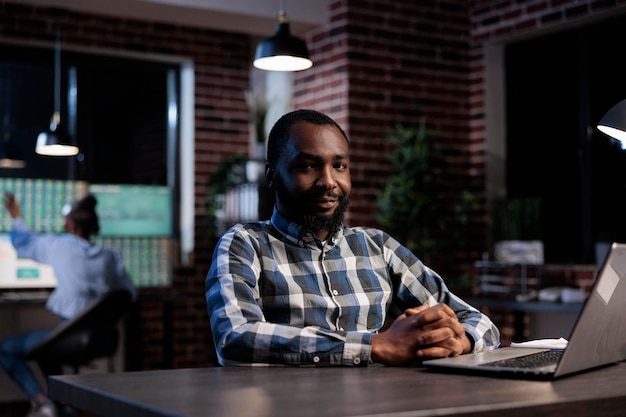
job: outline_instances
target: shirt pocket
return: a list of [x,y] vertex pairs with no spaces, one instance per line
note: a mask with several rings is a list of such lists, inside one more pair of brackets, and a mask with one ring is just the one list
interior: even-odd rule
[[356,271],[356,275],[349,280],[350,285],[355,299],[354,304],[356,309],[355,314],[355,318],[357,325],[357,330],[364,331],[378,331],[383,325],[385,321],[392,288],[386,278],[386,274],[384,269],[361,269]]

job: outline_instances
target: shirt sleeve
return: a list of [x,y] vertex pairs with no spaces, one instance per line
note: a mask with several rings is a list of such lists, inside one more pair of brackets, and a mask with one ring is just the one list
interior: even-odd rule
[[11,231],[11,241],[19,257],[31,259],[37,262],[44,263],[48,263],[48,249],[52,240],[55,238],[54,235],[42,234],[36,234],[25,224],[21,218],[17,218],[13,220],[13,227]]
[[384,255],[390,269],[396,290],[393,306],[396,315],[401,314],[405,309],[423,304],[434,305],[440,303],[446,304],[455,312],[469,339],[472,344],[472,352],[477,352],[496,349],[500,343],[500,334],[498,329],[488,317],[449,290],[441,276],[423,264],[416,256],[394,239],[385,234]]
[[223,365],[300,365],[323,366],[368,366],[370,354],[372,334],[366,332],[346,331],[334,331],[314,326],[302,327],[266,322],[259,300],[258,278],[260,274],[260,262],[252,244],[243,234],[231,230],[220,239],[214,253],[213,260],[206,282],[206,299],[218,360]]

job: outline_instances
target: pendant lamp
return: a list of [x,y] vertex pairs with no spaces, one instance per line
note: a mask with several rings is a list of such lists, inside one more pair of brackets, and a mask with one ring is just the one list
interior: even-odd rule
[[0,168],[17,169],[26,167],[26,162],[21,156],[18,150],[13,142],[10,138],[10,134],[5,132],[4,136],[1,140],[0,147]]
[[277,25],[275,34],[259,43],[256,49],[255,58],[253,63],[254,67],[264,70],[271,71],[299,71],[307,69],[312,66],[307,47],[304,41],[291,35],[284,2],[281,2],[281,8],[279,12]]
[[60,127],[61,120],[60,111],[60,86],[61,82],[60,47],[60,35],[57,30],[57,38],[55,46],[54,92],[54,112],[51,118],[50,126],[48,130],[40,133],[37,138],[35,150],[37,154],[51,156],[72,156],[78,154],[79,148],[72,144],[72,139],[68,133]]
[[609,136],[619,140],[622,144],[626,144],[626,99],[614,105],[601,119],[597,126],[597,129]]

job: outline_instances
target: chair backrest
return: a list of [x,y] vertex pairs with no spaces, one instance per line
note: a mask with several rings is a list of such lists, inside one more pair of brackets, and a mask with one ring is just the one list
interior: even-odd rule
[[126,290],[112,290],[99,298],[74,317],[61,323],[42,341],[25,354],[26,358],[42,362],[49,362],[66,365],[70,365],[76,368],[98,358],[111,356],[116,352],[119,338],[117,327],[120,321],[129,310],[133,302],[132,295]]

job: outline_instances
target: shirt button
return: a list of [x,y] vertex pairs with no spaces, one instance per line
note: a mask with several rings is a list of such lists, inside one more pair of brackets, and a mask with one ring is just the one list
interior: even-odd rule
[[335,296],[339,295],[339,292],[337,290],[333,290],[332,294],[333,292],[333,296],[334,294]]
[[313,362],[315,363],[319,363],[320,361],[320,360],[319,356],[314,356],[313,358]]
[[359,365],[361,361],[359,357],[355,357],[353,360],[353,362],[355,365]]

